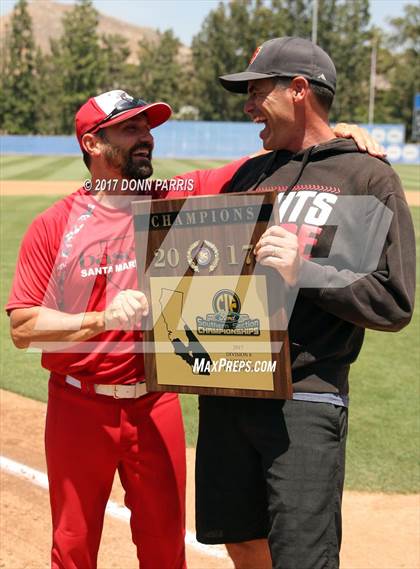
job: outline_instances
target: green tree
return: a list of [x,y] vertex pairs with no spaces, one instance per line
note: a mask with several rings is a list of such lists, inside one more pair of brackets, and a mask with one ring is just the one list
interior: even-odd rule
[[104,92],[111,90],[125,88],[125,84],[128,76],[127,71],[127,60],[130,54],[130,50],[127,44],[127,39],[118,34],[112,34],[108,35],[103,35],[101,39],[101,52],[103,60],[103,82],[100,86],[100,90]]
[[[312,18],[312,8],[313,2],[306,0],[285,0],[279,7],[285,17],[285,31],[284,35],[293,36],[297,36],[309,39],[311,34]],[[322,14],[322,6],[320,6],[320,11]]]
[[49,61],[49,71],[51,78],[51,94],[49,103],[45,107],[43,120],[51,123],[56,132],[71,134],[74,130],[74,116],[77,110],[88,98],[97,94],[104,83],[104,78],[106,66],[97,31],[98,19],[98,13],[94,8],[91,0],[79,0],[72,10],[63,17],[63,34],[59,40],[51,42],[52,55]]
[[[193,40],[192,49],[195,72],[195,83],[194,90],[196,98],[193,104],[199,108],[202,117],[208,120],[244,120],[243,109],[244,97],[231,95],[220,88],[218,77],[223,74],[245,69],[252,54],[257,46],[269,39],[281,36],[292,35],[311,39],[313,0],[231,0],[228,5],[221,3],[207,16],[199,33]],[[338,91],[332,117],[354,121],[367,119],[369,64],[369,0],[319,0],[318,35],[318,44],[332,56],[338,71]]]
[[187,78],[179,61],[179,49],[181,44],[178,38],[175,37],[171,29],[159,34],[157,41],[150,41],[144,40],[139,43],[139,65],[136,70],[137,79],[133,86],[135,94],[147,100],[152,101],[161,100],[167,102],[174,110],[178,110],[185,102],[184,95]]
[[395,122],[392,116],[392,109],[390,106],[388,92],[390,88],[390,83],[389,78],[392,73],[392,69],[396,64],[396,56],[389,48],[386,34],[381,28],[373,27],[371,31],[372,35],[372,41],[376,41],[377,49],[375,90],[374,123],[386,123]]
[[239,120],[243,119],[238,97],[229,96],[222,90],[218,81],[218,76],[232,69],[237,69],[236,65],[238,60],[243,63],[244,57],[244,47],[240,50],[239,54],[235,53],[235,43],[231,34],[232,30],[229,19],[229,8],[220,2],[217,8],[211,11],[204,21],[201,31],[194,38],[192,44],[192,51],[195,70],[195,81],[194,90],[196,98],[196,105],[200,112],[201,117],[205,120]]
[[63,75],[64,71],[60,66],[62,59],[61,53],[58,46],[59,41],[51,41],[51,53],[40,58],[39,63],[39,70],[40,80],[38,92],[38,97],[40,102],[39,109],[39,129],[42,134],[64,134],[62,116],[63,110],[63,103],[62,99],[63,93]]
[[32,29],[32,22],[28,12],[26,0],[18,0],[12,14],[10,28],[7,32],[1,71],[1,78],[2,96],[0,113],[2,130],[7,133],[14,134],[37,133],[37,93],[36,84],[37,80],[36,65],[36,55]]
[[321,28],[320,45],[329,53],[335,64],[337,71],[337,90],[330,119],[351,122],[367,122],[368,114],[370,63],[371,49],[369,23],[369,0],[353,0],[349,2],[345,1],[337,2],[331,9],[334,15],[330,30],[326,29],[326,21]]
[[195,76],[193,90],[195,97],[193,104],[199,108],[201,116],[206,120],[244,120],[243,107],[244,97],[239,95],[233,96],[222,89],[217,78],[221,75],[244,69],[247,65],[256,48],[266,40],[286,32],[286,12],[284,5],[284,0],[273,0],[271,6],[261,0],[233,0],[227,5],[221,3],[207,16],[200,31],[194,38],[192,44],[193,63],[195,70]]
[[409,4],[404,6],[404,16],[390,20],[393,29],[388,39],[388,44],[390,48],[395,50],[394,59],[394,64],[388,71],[387,77],[391,86],[384,94],[384,105],[389,111],[389,118],[394,122],[405,122],[407,138],[411,140],[412,128],[413,98],[415,93],[420,91],[419,57],[420,53],[420,4]]

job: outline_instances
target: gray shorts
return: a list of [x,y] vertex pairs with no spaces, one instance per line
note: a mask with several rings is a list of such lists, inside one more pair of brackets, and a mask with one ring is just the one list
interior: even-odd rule
[[197,540],[207,544],[239,542],[268,537],[274,569],[336,569],[339,565],[339,552],[341,541],[341,500],[344,480],[345,446],[347,427],[347,408],[326,403],[218,397],[199,397],[200,419],[196,469],[196,510]]

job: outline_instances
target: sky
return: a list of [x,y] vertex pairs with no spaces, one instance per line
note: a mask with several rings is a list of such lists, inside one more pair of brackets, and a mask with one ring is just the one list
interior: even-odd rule
[[[93,4],[100,12],[137,25],[157,28],[162,31],[172,28],[179,39],[186,45],[190,45],[192,38],[200,29],[202,23],[207,14],[218,5],[219,0],[94,0]],[[403,14],[403,5],[410,3],[415,3],[415,0],[379,0],[370,0],[371,8],[371,20],[375,26],[386,28],[386,18],[394,18]],[[0,0],[0,15],[11,12],[16,0]],[[58,0],[62,3],[73,4],[74,0]],[[34,0],[39,3],[44,0]]]

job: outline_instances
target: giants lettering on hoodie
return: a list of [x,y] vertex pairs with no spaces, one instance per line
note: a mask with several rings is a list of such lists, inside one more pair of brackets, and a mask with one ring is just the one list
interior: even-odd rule
[[305,258],[309,258],[311,249],[317,244],[318,239],[322,232],[322,227],[326,224],[336,202],[339,197],[330,193],[311,191],[300,191],[298,192],[291,192],[285,196],[280,193],[279,200],[280,205],[279,210],[280,222],[284,228],[298,236],[300,254]]

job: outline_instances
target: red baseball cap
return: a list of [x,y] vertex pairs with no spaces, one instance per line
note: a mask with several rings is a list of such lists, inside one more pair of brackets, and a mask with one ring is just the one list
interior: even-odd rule
[[170,117],[172,113],[171,107],[167,104],[163,102],[149,103],[140,99],[136,99],[122,90],[113,90],[91,98],[77,111],[75,118],[75,125],[76,133],[80,146],[83,151],[82,140],[83,135],[89,132],[94,133],[102,128],[116,124],[144,112],[146,113],[151,128],[157,127],[167,121]]

